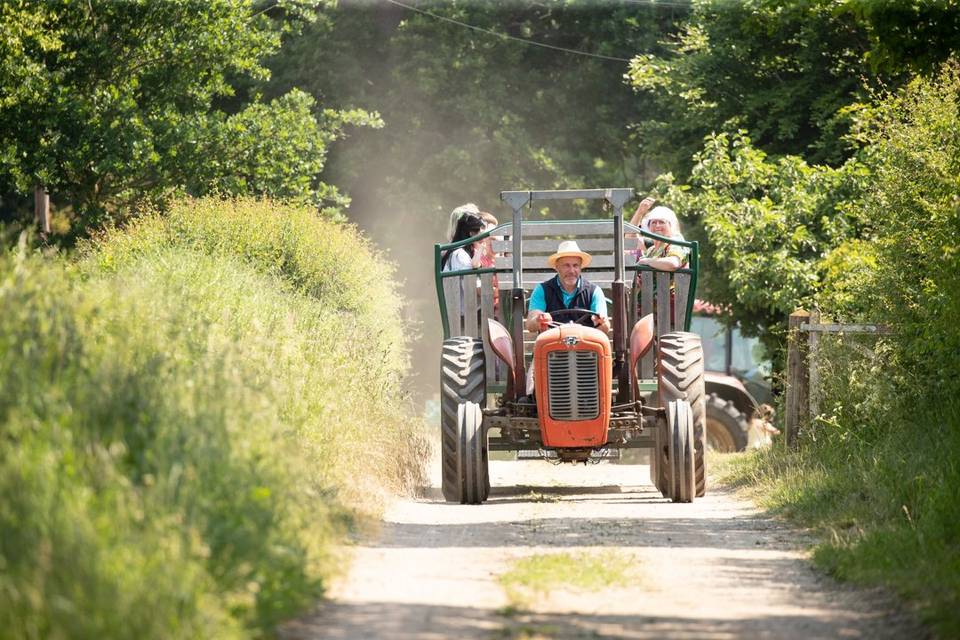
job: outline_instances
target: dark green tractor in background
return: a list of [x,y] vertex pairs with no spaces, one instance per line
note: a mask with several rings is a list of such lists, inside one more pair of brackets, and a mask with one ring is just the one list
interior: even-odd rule
[[730,326],[721,319],[726,312],[716,306],[698,299],[694,303],[691,330],[701,336],[704,355],[706,398],[706,433],[707,447],[720,452],[742,451],[749,446],[761,446],[768,443],[772,429],[767,421],[771,412],[772,397],[770,379],[772,363],[764,355],[759,339],[744,337],[736,325]]

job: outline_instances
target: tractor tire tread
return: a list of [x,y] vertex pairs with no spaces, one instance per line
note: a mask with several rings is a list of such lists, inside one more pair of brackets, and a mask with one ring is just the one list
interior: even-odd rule
[[669,400],[687,400],[691,407],[693,417],[695,458],[696,496],[701,498],[706,492],[705,450],[706,446],[706,398],[704,382],[704,363],[701,339],[699,335],[688,332],[673,332],[661,335],[658,342],[659,356],[659,368],[658,383],[661,402],[664,407]]
[[458,419],[458,406],[463,403],[472,402],[482,407],[486,404],[486,379],[484,354],[482,341],[474,337],[463,336],[445,340],[442,347],[441,364],[441,487],[445,500],[453,502],[463,502],[463,473],[460,468],[459,455],[461,446]]

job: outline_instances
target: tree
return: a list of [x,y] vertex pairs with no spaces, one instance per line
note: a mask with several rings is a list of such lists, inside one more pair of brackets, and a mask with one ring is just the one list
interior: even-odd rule
[[[217,108],[217,101],[230,96],[239,78],[262,83],[269,75],[261,60],[279,49],[283,35],[295,30],[322,1],[254,3],[250,0],[83,2],[56,1],[33,3],[21,0],[2,4],[0,59],[0,129],[5,133],[0,171],[0,193],[30,193],[37,183],[46,186],[59,206],[73,211],[76,233],[125,216],[137,201],[160,202],[178,190],[201,194],[217,188],[228,194],[285,194],[300,200],[335,206],[344,201],[317,179],[328,144],[341,134],[343,123],[376,123],[375,117],[315,113],[315,104],[296,94],[265,104],[255,99],[232,114]],[[278,140],[257,138],[283,124],[285,148],[303,153],[286,153],[287,164],[258,162],[278,151]],[[260,166],[237,179],[227,175],[252,162]]]
[[913,73],[925,76],[938,73],[942,64],[960,50],[960,4],[955,0],[948,0],[941,2],[874,2],[870,0],[845,0],[843,10],[865,25],[870,44],[870,50],[866,55],[866,60],[874,70],[883,70],[899,76],[905,76]]
[[350,200],[335,187],[320,180],[329,146],[342,135],[346,125],[380,127],[383,122],[376,116],[362,110],[341,110],[325,109],[318,114],[315,99],[298,89],[294,89],[268,103],[254,102],[238,113],[230,116],[220,113],[212,114],[208,137],[201,146],[204,155],[191,159],[195,169],[185,177],[187,190],[194,195],[221,193],[236,195],[264,195],[276,200],[310,205],[320,210],[328,217],[341,217]]
[[636,56],[627,75],[632,86],[642,94],[653,96],[659,108],[635,124],[639,140],[669,161],[666,166],[682,180],[692,168],[691,160],[706,134],[746,129],[757,147],[772,155],[797,155],[812,163],[839,166],[857,152],[845,136],[852,124],[845,107],[868,100],[870,91],[883,87],[894,89],[910,79],[912,73],[930,74],[943,61],[960,50],[960,12],[955,1],[943,2],[884,3],[867,0],[819,0],[785,3],[774,0],[703,0],[693,3],[689,18],[679,25],[679,36],[661,41],[661,49]]
[[960,347],[960,325],[956,322],[960,309],[960,187],[956,178],[960,169],[960,62],[950,59],[931,77],[916,77],[898,91],[880,95],[859,113],[856,134],[867,146],[863,161],[870,174],[870,184],[852,204],[874,222],[870,247],[844,246],[842,255],[830,256],[829,264],[834,267],[824,289],[823,298],[831,302],[847,292],[849,301],[840,311],[893,325],[897,333],[890,339],[897,349],[899,361],[910,375],[906,383],[911,398],[916,394],[935,405],[943,397],[954,398],[960,388],[960,361],[955,357]]
[[794,155],[774,159],[755,147],[743,131],[733,134],[721,133],[707,137],[703,151],[696,155],[689,185],[675,186],[670,176],[662,177],[657,190],[695,225],[690,234],[710,239],[703,246],[701,266],[702,283],[712,302],[729,307],[746,335],[759,335],[772,355],[779,351],[787,316],[795,307],[812,303],[820,289],[825,255],[850,239],[863,237],[872,228],[868,216],[846,204],[867,189],[869,175],[855,158],[839,168],[811,165]]
[[[421,12],[387,4],[345,4],[327,12],[269,63],[275,74],[268,96],[298,86],[329,105],[376,109],[386,122],[384,131],[358,135],[349,149],[339,151],[331,169],[337,183],[369,185],[371,175],[381,187],[357,189],[357,209],[379,211],[386,201],[425,216],[438,216],[466,200],[476,200],[491,209],[498,190],[509,188],[568,188],[594,184],[635,184],[641,174],[652,175],[626,126],[645,99],[634,97],[622,81],[627,61],[634,53],[655,45],[673,22],[673,8],[637,5],[625,6],[577,2],[490,4],[457,1],[415,4]],[[540,47],[537,43],[571,50],[575,53]]]
[[755,146],[773,155],[799,155],[811,163],[839,165],[854,152],[842,135],[849,125],[839,109],[864,97],[863,78],[877,79],[863,60],[870,47],[867,31],[849,12],[838,11],[834,2],[823,0],[800,3],[784,3],[773,0],[745,0],[741,2],[709,0],[696,3],[678,38],[664,41],[665,53],[636,56],[631,65],[628,78],[637,91],[654,94],[660,109],[637,124],[639,136],[651,147],[670,156],[670,166],[681,179],[692,169],[691,159],[706,134],[747,129]]
[[[870,189],[876,166],[870,162],[877,139],[855,134],[863,117],[874,109],[878,87],[897,88],[916,70],[926,71],[957,48],[958,40],[949,27],[957,20],[945,6],[880,4],[863,1],[784,3],[762,0],[735,2],[705,0],[696,4],[677,38],[663,41],[665,52],[640,55],[633,60],[628,77],[633,86],[659,103],[658,116],[637,123],[638,136],[676,171],[660,178],[659,190],[692,224],[689,235],[702,241],[704,286],[713,301],[729,305],[749,333],[767,334],[767,346],[776,348],[785,317],[794,307],[818,300],[830,304],[834,313],[850,315],[863,311],[863,299],[856,296],[879,259],[870,242],[877,236],[876,210],[859,202]],[[911,55],[924,47],[924,56]]]

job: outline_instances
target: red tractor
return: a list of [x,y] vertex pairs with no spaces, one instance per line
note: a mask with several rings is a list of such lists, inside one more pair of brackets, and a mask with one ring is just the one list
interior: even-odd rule
[[[458,243],[435,245],[437,289],[445,337],[441,359],[441,453],[443,494],[448,501],[479,504],[489,496],[488,456],[491,451],[538,451],[543,456],[570,463],[585,462],[613,450],[650,449],[650,479],[664,496],[676,502],[689,502],[706,492],[704,457],[706,426],[703,352],[699,335],[689,332],[697,280],[698,244],[659,237],[623,222],[622,207],[634,194],[632,188],[559,191],[505,191],[500,196],[513,210],[512,220],[480,235]],[[594,257],[584,276],[602,288],[612,304],[612,332],[570,323],[590,310],[576,308],[552,314],[557,322],[537,335],[524,331],[527,292],[554,273],[546,261],[560,240],[574,239]],[[641,235],[684,245],[689,252],[689,267],[672,272],[657,272],[646,266],[626,265],[625,240]],[[545,200],[601,200],[614,212],[611,216],[590,220],[523,220],[523,210]],[[442,253],[492,235],[496,261],[492,268],[445,272],[440,269]],[[532,398],[526,390],[526,369],[534,361],[535,391]],[[499,289],[500,305],[494,305],[494,281]]]

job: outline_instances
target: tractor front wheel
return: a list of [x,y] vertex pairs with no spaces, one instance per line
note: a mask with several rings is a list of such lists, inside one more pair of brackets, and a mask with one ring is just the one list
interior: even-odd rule
[[[441,361],[441,487],[444,498],[451,502],[465,502],[465,478],[462,466],[463,460],[461,405],[471,403],[479,409],[485,404],[486,392],[485,360],[482,342],[475,338],[465,336],[444,340]],[[486,443],[481,450],[483,467],[486,468]],[[485,499],[489,491],[486,477],[481,495]]]
[[674,502],[680,502],[687,503],[692,502],[696,493],[696,486],[694,464],[695,454],[692,413],[690,406],[685,400],[670,401],[667,410],[668,434],[668,449],[669,471],[668,475],[669,489],[669,498]]
[[466,504],[481,504],[488,496],[489,491],[486,435],[482,423],[483,415],[479,405],[470,402],[461,404],[458,410],[458,419],[460,435],[460,468],[462,476],[462,489],[460,502]]
[[700,335],[687,332],[673,332],[662,335],[658,341],[658,389],[661,406],[666,407],[671,401],[686,400],[691,407],[694,434],[696,493],[697,497],[702,497],[706,491],[705,451],[706,439],[706,416],[703,350]]

